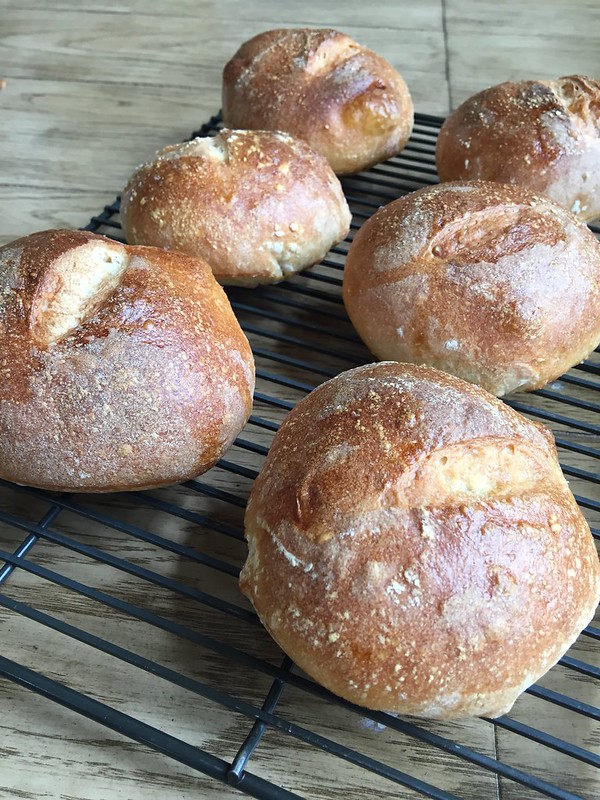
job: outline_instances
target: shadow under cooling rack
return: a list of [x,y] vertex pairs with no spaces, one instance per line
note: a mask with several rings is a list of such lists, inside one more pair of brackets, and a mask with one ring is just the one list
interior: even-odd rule
[[[511,714],[496,720],[470,720],[463,723],[417,722],[363,709],[336,698],[299,672],[269,638],[237,588],[237,575],[245,557],[242,523],[245,500],[275,432],[289,409],[314,386],[343,370],[372,360],[348,321],[341,298],[342,268],[354,232],[378,207],[407,192],[437,182],[433,153],[441,119],[417,114],[413,136],[400,156],[342,182],[354,216],[350,236],[318,265],[281,284],[253,290],[232,289],[227,294],[252,345],[258,369],[254,413],[242,435],[214,469],[186,485],[153,491],[104,496],[53,494],[0,482],[0,522],[3,529],[0,576],[0,619],[20,632],[0,652],[1,676],[184,765],[260,798],[347,797],[503,798],[507,800],[542,797],[590,800],[600,794],[598,681],[599,629],[591,625],[557,666],[518,700]],[[598,540],[600,521],[599,472],[600,359],[597,353],[543,390],[511,397],[510,406],[554,429],[563,470]],[[120,238],[119,199],[91,220],[86,229]],[[195,135],[212,135],[221,124],[216,116]]]

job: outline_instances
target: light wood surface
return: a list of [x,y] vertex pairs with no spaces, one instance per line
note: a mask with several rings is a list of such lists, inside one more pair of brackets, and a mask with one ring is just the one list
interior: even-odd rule
[[[186,0],[80,2],[0,1],[0,77],[7,81],[0,97],[0,243],[42,228],[82,226],[120,191],[132,169],[158,148],[186,137],[219,108],[221,67],[241,42],[264,29],[280,26],[328,26],[340,28],[388,58],[405,76],[418,111],[443,115],[477,89],[506,79],[600,72],[600,6],[595,0],[473,3],[466,0],[382,3],[284,0],[280,3]],[[0,798],[62,798],[66,800],[236,798],[239,792],[0,678]],[[230,762],[252,725],[247,717],[0,607],[0,653]],[[103,524],[101,514],[236,566],[244,560],[245,544],[147,504],[121,496],[72,498],[88,518],[66,508],[50,527],[54,532],[150,571],[193,591],[207,592],[248,610],[233,578]],[[93,600],[19,568],[0,589],[9,597],[259,707],[272,678]],[[285,719],[466,799],[528,800],[542,795],[419,742],[394,729],[372,731],[357,714],[287,686],[276,711]],[[31,562],[233,646],[277,666],[282,655],[261,628],[206,607],[199,599],[144,580],[51,541],[40,540],[31,551]],[[256,774],[309,798],[413,798],[420,796],[278,730],[269,730],[247,767]],[[561,785],[588,800],[600,796],[600,783],[594,769],[480,720],[457,724],[425,723],[424,728]],[[600,734],[598,723],[529,695],[518,701],[513,718],[598,753]],[[177,486],[153,496],[240,528],[243,510]],[[597,706],[597,684],[571,670],[556,668],[541,684]],[[36,523],[50,504],[27,493],[0,487],[0,510]],[[202,478],[205,484],[244,499],[252,480],[217,469]],[[24,538],[24,532],[0,523],[0,549],[12,552]],[[228,458],[251,469],[259,469],[263,457],[235,447]],[[565,450],[560,456],[569,465],[597,472],[597,461]],[[329,357],[312,354],[313,361],[334,372],[348,367],[342,353]],[[599,650],[583,638],[571,655],[592,662]],[[269,445],[270,433],[250,425],[242,436],[258,445]],[[255,414],[280,423],[285,411],[257,402]],[[278,372],[306,384],[320,376],[289,366]],[[600,448],[597,436],[566,432],[568,442]],[[271,393],[294,403],[303,392],[270,384]],[[295,348],[270,341],[268,346],[282,356],[295,354]],[[325,326],[330,323],[317,302],[311,319]],[[324,343],[322,335],[306,333],[307,348]],[[367,351],[348,343],[346,350],[366,361]],[[573,479],[572,488],[590,496],[590,485]],[[272,360],[258,358],[258,367],[276,373]],[[526,398],[539,408],[552,407],[544,398]],[[291,321],[308,321],[303,311],[290,311]],[[596,421],[594,412],[581,410],[579,420]],[[600,514],[590,510],[588,520],[598,526]],[[257,299],[257,305],[272,311],[270,302]],[[262,327],[285,332],[276,322]]]

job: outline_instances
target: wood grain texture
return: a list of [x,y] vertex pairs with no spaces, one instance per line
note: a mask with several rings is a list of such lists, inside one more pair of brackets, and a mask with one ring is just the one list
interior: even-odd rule
[[[186,137],[219,108],[221,67],[242,41],[263,30],[281,25],[338,27],[384,55],[404,74],[419,112],[442,114],[482,86],[507,79],[582,71],[599,74],[599,7],[593,0],[536,0],[529,4],[430,0],[384,4],[284,1],[280,3],[194,0],[104,0],[0,0],[0,77],[8,81],[0,96],[0,243],[48,226],[82,226],[119,192],[133,168],[163,146]],[[0,604],[0,654],[60,681],[230,762],[252,725],[252,718],[211,700],[208,693],[221,691],[259,708],[283,656],[254,618],[250,606],[238,591],[235,574],[247,552],[240,536],[244,501],[273,433],[250,424],[226,457],[242,474],[215,467],[195,484],[152,492],[134,500],[128,495],[63,498],[64,508],[29,554],[30,568],[19,568],[0,588],[0,595],[48,615],[47,623],[72,625],[199,683],[196,693],[100,652]],[[241,793],[0,678],[0,800],[61,798],[65,800],[235,798]],[[281,727],[269,729],[247,768],[307,798],[414,798],[422,796],[367,769],[341,760],[302,738],[305,729],[468,800],[531,800],[542,795],[410,737],[393,725],[382,730],[367,726],[364,715],[333,704],[319,693],[289,685],[277,707]],[[235,310],[244,324],[254,326],[262,388],[283,406],[257,399],[253,414],[269,422],[281,423],[286,408],[320,380],[371,358],[355,337],[341,307],[307,294],[292,298],[309,310],[280,305],[293,296],[282,287],[252,294],[232,292]],[[422,727],[549,780],[590,800],[600,795],[598,771],[482,720],[460,723],[425,723]],[[526,694],[518,702],[511,717],[598,753],[599,723]],[[0,484],[0,513],[33,525],[43,519],[51,500]],[[597,705],[597,683],[561,666],[543,680],[547,687]],[[593,525],[600,526],[600,491],[587,481],[570,478],[572,488],[592,501],[586,515]],[[599,436],[553,423],[568,446],[600,448]],[[12,552],[27,535],[7,519],[0,523],[0,550]],[[597,472],[597,460],[562,447],[559,455],[564,466]],[[570,655],[597,664],[598,647],[583,637]],[[556,410],[555,400],[529,394],[516,400],[544,412]],[[339,288],[307,277],[296,280],[302,290],[339,293]],[[572,410],[581,423],[597,424],[597,408]],[[280,360],[309,358],[319,373]],[[573,387],[556,381],[550,392],[573,395]],[[577,396],[596,404],[597,392],[581,389]],[[318,274],[339,279],[337,269],[321,267]],[[89,596],[88,588],[106,593],[103,603]],[[134,605],[136,613],[126,613],[119,601]],[[208,597],[229,605],[225,614]],[[576,378],[598,379],[574,369]],[[347,338],[329,339],[331,331]]]
[[520,4],[511,2],[498,5],[491,0],[475,3],[464,0],[444,0],[448,51],[448,68],[451,91],[451,107],[455,108],[473,94],[484,88],[507,80],[552,79],[573,74],[581,74],[596,77],[600,74],[600,6],[593,0],[580,0],[570,3],[559,0],[536,0]]
[[[0,155],[1,184],[41,187],[39,197],[46,199],[46,189],[62,187],[91,193],[100,207],[122,188],[133,168],[164,146],[181,140],[220,108],[221,69],[242,41],[271,26],[337,26],[383,55],[402,73],[410,86],[416,107],[423,112],[447,114],[448,103],[441,7],[439,0],[428,0],[414,9],[407,0],[375,16],[354,1],[341,16],[333,0],[310,9],[298,2],[248,5],[236,2],[210,3],[154,3],[149,14],[145,4],[51,4],[45,3],[7,4],[0,29],[0,62],[7,85],[0,99],[7,144]],[[40,228],[26,201],[18,201],[10,216],[0,219],[0,243]]]

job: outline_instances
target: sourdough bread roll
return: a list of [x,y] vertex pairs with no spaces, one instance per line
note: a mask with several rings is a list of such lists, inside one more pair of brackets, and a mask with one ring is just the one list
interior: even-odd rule
[[447,118],[439,134],[436,152],[437,169],[442,180],[480,179],[520,185],[548,196],[569,209],[584,221],[600,216],[600,81],[580,76],[569,76],[553,81],[536,81],[508,82],[486,89],[467,100]]
[[558,661],[592,617],[600,594],[600,569],[591,533],[561,473],[551,433],[541,426],[530,422],[481,389],[433,369],[397,363],[382,363],[351,370],[318,387],[292,410],[275,437],[263,469],[252,488],[245,519],[249,553],[240,583],[270,634],[304,671],[339,696],[370,708],[426,717],[496,716],[508,711],[520,693]]
[[327,159],[336,173],[344,174],[357,172],[397,154],[405,145],[410,135],[413,122],[412,100],[404,80],[385,59],[335,29],[273,29],[260,34],[243,44],[226,66],[223,73],[222,110],[224,122],[231,127],[282,130],[306,141]]
[[195,476],[211,467],[234,440],[250,414],[254,381],[254,358],[224,293],[203,261],[153,248],[129,247],[84,231],[50,230],[36,233],[0,248],[0,478],[23,484],[56,490],[108,492],[145,488],[178,482]]
[[351,215],[340,184],[325,159],[304,143],[280,132],[223,130],[213,137],[202,137],[161,150],[153,162],[143,165],[132,175],[122,197],[121,214],[123,226],[128,243],[151,245],[179,251],[206,259],[220,283],[249,286],[277,282],[321,260],[330,248],[346,237],[349,230]]
[[500,396],[518,389],[528,390],[541,387],[584,359],[600,343],[600,245],[590,231],[562,206],[519,187],[485,182],[447,183],[415,192],[385,206],[365,223],[355,238],[346,261],[343,288],[344,301],[352,322],[365,343],[378,358],[427,364],[471,381]]

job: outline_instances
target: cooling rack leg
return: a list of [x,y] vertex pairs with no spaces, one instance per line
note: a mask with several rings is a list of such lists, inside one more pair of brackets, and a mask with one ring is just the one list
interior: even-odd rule
[[[216,779],[225,781],[228,766],[225,761],[176,738],[94,699],[0,655],[0,674],[17,684],[53,701],[118,733]],[[261,800],[301,800],[300,796],[274,786],[267,781],[250,773],[245,773],[238,789]]]
[[[13,555],[20,557],[25,556],[31,549],[39,539],[39,535],[31,533],[14,552]],[[53,506],[44,516],[40,521],[39,527],[45,528],[53,522],[63,509],[58,506]],[[5,563],[0,570],[0,584],[6,581],[16,568],[14,564]]]
[[[227,774],[227,783],[236,786],[243,780],[243,774],[246,764],[259,743],[266,729],[266,724],[256,719],[251,730],[238,751]],[[285,685],[284,681],[278,678],[275,679],[261,708],[269,713],[273,711],[279,700]],[[290,658],[286,656],[281,665],[281,670],[289,673],[293,664]]]

